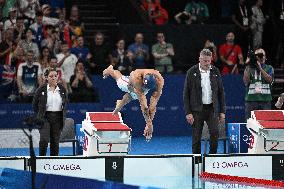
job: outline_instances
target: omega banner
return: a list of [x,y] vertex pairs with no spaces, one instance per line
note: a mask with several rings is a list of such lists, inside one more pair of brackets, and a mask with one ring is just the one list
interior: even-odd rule
[[105,181],[105,159],[103,158],[95,158],[91,159],[81,158],[67,158],[62,157],[58,158],[37,158],[36,163],[36,171],[40,173],[51,174],[69,176],[84,178],[101,180]]
[[[178,188],[183,184],[186,186],[191,185],[193,174],[193,155],[152,155],[150,156],[112,156],[102,157],[80,158],[65,157],[43,158],[37,158],[36,166],[37,172],[49,174],[54,174],[68,176],[102,180],[123,182],[125,184],[157,187],[162,188]],[[185,177],[190,179],[184,179]],[[186,180],[186,184],[184,180]]]
[[223,156],[205,156],[203,163],[203,170],[210,173],[221,174],[235,176],[249,177],[253,178],[273,180],[284,180],[284,155],[274,154],[272,155],[245,155]]

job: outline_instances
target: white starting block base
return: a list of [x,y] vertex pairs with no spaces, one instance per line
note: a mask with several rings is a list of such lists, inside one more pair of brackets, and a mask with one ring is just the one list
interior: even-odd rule
[[284,111],[278,111],[270,110],[272,111],[264,110],[251,111],[252,117],[247,120],[247,129],[252,133],[252,138],[248,149],[248,153],[253,154],[284,154]]
[[112,112],[86,112],[86,119],[82,123],[82,127],[84,131],[85,135],[84,139],[83,156],[95,156],[102,155],[106,156],[117,155],[126,155],[130,151],[131,137],[131,129],[126,125],[122,122],[121,115],[117,116],[112,116]]

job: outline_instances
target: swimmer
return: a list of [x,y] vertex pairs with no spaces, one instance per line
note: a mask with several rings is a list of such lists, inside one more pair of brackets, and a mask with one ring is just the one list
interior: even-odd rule
[[[125,94],[121,100],[117,100],[115,110],[114,108],[113,114],[117,114],[122,108],[124,106],[130,102],[130,101],[138,99],[140,103],[142,113],[146,123],[146,126],[144,130],[144,136],[148,142],[152,137],[153,129],[153,121],[156,111],[156,107],[158,102],[161,95],[164,84],[164,80],[159,71],[152,69],[138,69],[130,73],[130,76],[125,76],[121,74],[119,70],[114,70],[112,64],[108,68],[103,71],[103,77],[106,78],[110,76],[117,81],[117,85]],[[149,106],[147,102],[146,94],[151,90],[153,90],[150,100]]]

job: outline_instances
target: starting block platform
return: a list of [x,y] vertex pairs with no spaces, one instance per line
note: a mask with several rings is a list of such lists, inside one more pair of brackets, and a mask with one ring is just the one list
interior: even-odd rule
[[263,153],[284,153],[284,111],[280,110],[256,110],[251,112],[251,117],[247,121],[247,129],[251,132],[252,136],[252,140],[250,142],[249,146],[248,153],[258,153],[256,154]]
[[112,112],[86,112],[86,118],[82,122],[82,127],[85,135],[84,139],[83,152],[83,156],[111,155],[121,155],[126,154],[130,151],[131,137],[131,128],[124,124],[120,113],[113,115]]

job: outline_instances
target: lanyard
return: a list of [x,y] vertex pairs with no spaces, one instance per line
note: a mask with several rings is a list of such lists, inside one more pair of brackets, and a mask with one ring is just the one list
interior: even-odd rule
[[[244,13],[241,6],[239,6],[242,17],[247,17],[247,8],[244,6],[245,15]],[[283,4],[283,0],[282,1],[282,6]]]
[[281,0],[281,4],[282,12],[284,12],[284,5],[283,0]]
[[261,73],[260,71],[259,78],[258,80],[258,78],[257,74],[258,76],[257,71],[256,69],[255,71],[255,80],[261,81]]

